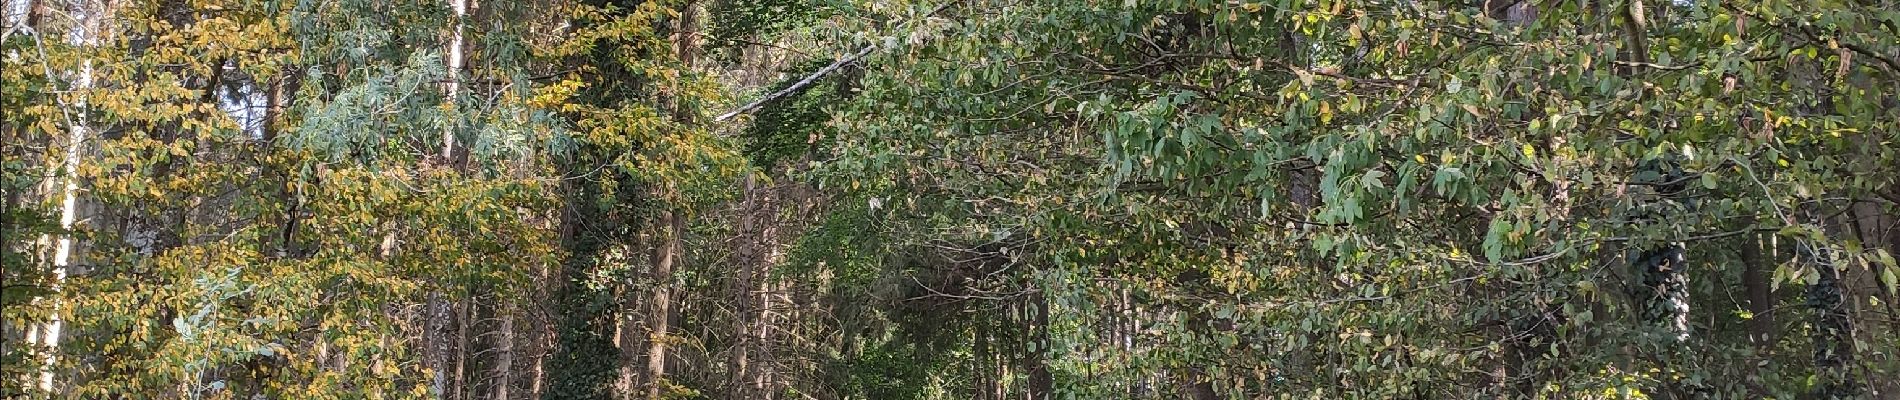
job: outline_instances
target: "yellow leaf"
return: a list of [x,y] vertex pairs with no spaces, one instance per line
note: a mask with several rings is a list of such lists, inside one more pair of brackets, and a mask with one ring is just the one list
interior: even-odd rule
[[1480,118],[1484,118],[1485,116],[1479,109],[1472,105],[1466,104],[1460,107],[1472,115]]

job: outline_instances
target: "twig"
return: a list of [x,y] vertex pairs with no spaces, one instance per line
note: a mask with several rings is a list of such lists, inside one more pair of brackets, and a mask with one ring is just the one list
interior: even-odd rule
[[1703,65],[1700,61],[1682,65],[1676,65],[1672,66],[1646,62],[1641,62],[1616,60],[1612,62],[1618,65],[1637,67],[1643,67],[1669,71],[1683,70]]

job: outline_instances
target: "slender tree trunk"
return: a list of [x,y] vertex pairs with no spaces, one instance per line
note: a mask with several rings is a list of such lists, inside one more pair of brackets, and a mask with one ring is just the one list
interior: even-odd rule
[[[1900,305],[1896,305],[1894,293],[1887,291],[1879,278],[1886,266],[1877,262],[1868,262],[1866,268],[1848,268],[1844,271],[1845,287],[1854,292],[1870,292],[1872,296],[1849,296],[1851,306],[1860,312],[1880,312],[1883,306],[1890,315],[1900,315]],[[1877,249],[1893,238],[1883,230],[1896,225],[1897,221],[1880,204],[1866,201],[1857,201],[1851,205],[1846,216],[1849,222],[1844,226],[1852,231],[1854,237],[1866,249]],[[1873,324],[1859,327],[1871,335],[1887,334],[1900,325],[1900,319],[1888,319],[1887,325]],[[1862,140],[1862,146],[1879,146],[1870,140]],[[1884,327],[1888,332],[1879,332]]]
[[993,400],[997,399],[994,394],[995,390],[994,385],[995,381],[992,377],[990,364],[991,352],[988,338],[989,334],[983,318],[977,318],[975,322],[976,326],[973,330],[973,355],[972,372],[975,382],[976,400]]
[[755,382],[749,363],[754,336],[755,310],[759,294],[755,294],[755,277],[761,258],[758,253],[763,244],[757,231],[760,202],[756,179],[748,174],[742,181],[742,197],[736,222],[735,256],[739,269],[733,289],[735,296],[735,344],[730,352],[729,369],[730,378],[728,385],[732,398],[753,398],[748,391]]
[[[647,354],[646,399],[660,399],[666,378],[667,345],[672,308],[672,293],[674,262],[683,252],[683,240],[685,220],[684,210],[676,208],[668,211],[661,219],[661,224],[667,232],[657,253],[653,271],[655,286],[649,318],[649,346]],[[687,75],[695,71],[699,6],[698,1],[688,0],[681,6],[672,39],[681,71]],[[697,122],[682,98],[676,94],[668,103],[674,121],[684,127],[691,127]]]
[[1762,253],[1763,239],[1758,234],[1752,234],[1743,237],[1739,245],[1740,259],[1743,265],[1742,279],[1747,303],[1747,309],[1752,315],[1747,324],[1749,340],[1760,348],[1765,349],[1772,348],[1774,330],[1772,284],[1769,272],[1771,265]]
[[[1889,256],[1900,257],[1900,215],[1883,211],[1884,222],[1880,227],[1887,242],[1885,246]],[[1889,298],[1886,303],[1889,315],[1900,315],[1900,304],[1896,304],[1895,292],[1886,292]],[[1900,334],[1900,319],[1889,319],[1889,334]],[[1875,263],[1873,274],[1877,277],[1888,272],[1883,270],[1896,267]],[[1891,189],[1896,194],[1895,198],[1900,198],[1900,184]],[[1891,271],[1896,275],[1900,275],[1900,271]]]
[[1049,324],[1049,303],[1044,295],[1039,292],[1030,295],[1028,302],[1031,308],[1026,315],[1028,342],[1032,344],[1031,349],[1027,352],[1028,396],[1030,400],[1051,400],[1053,393],[1053,376],[1048,366],[1049,340],[1048,328]]
[[649,345],[646,357],[646,399],[659,399],[665,382],[667,349],[672,299],[672,278],[676,257],[682,249],[681,237],[684,232],[683,218],[678,211],[672,211],[662,218],[662,225],[667,232],[661,246],[657,249],[652,276],[655,286],[652,298],[652,307],[649,317]]
[[[614,314],[615,320],[611,340],[617,350],[616,373],[612,395],[618,399],[637,399],[644,395],[642,376],[645,371],[645,352],[650,345],[649,326],[651,310],[643,310],[654,302],[652,295],[641,298],[637,279],[629,276],[629,282],[614,290],[614,298],[624,299]],[[665,247],[665,232],[662,227],[655,234],[642,235],[633,243],[621,246],[623,254],[634,254],[643,249],[651,250],[649,264],[656,263]],[[664,221],[659,221],[654,225],[664,227]],[[647,279],[651,281],[653,275],[650,270]]]
[[[774,304],[791,303],[790,297],[774,300],[778,296],[782,296],[787,288],[784,284],[773,284],[769,277],[771,268],[777,262],[768,260],[759,273],[760,287],[763,291],[757,313],[759,320],[755,325],[754,347],[757,351],[757,356],[753,361],[753,392],[758,394],[760,399],[770,400],[777,397],[779,383],[775,377],[776,359],[775,346],[778,342],[773,328],[779,326],[778,319],[773,311]],[[795,309],[788,309],[787,312],[795,312]],[[772,228],[767,227],[768,235]]]
[[451,377],[451,354],[456,351],[451,344],[449,338],[449,331],[454,323],[455,315],[452,304],[439,292],[429,294],[425,301],[423,329],[424,362],[431,371],[431,390],[440,398],[445,399],[452,398],[455,391]]
[[[1131,365],[1131,358],[1139,347],[1144,346],[1139,341],[1137,336],[1142,325],[1142,309],[1134,302],[1130,291],[1125,288],[1120,291],[1121,306],[1120,335],[1122,339],[1121,365]],[[1127,391],[1129,398],[1137,398],[1147,394],[1147,385],[1144,377],[1136,377],[1124,370],[1123,380],[1128,381]],[[1303,355],[1310,353],[1304,352],[1299,352]]]
[[[530,373],[523,377],[527,390],[525,399],[541,399],[543,394],[543,383],[547,380],[546,369],[546,360],[552,356],[559,341],[556,319],[552,312],[555,295],[561,290],[561,283],[564,278],[563,266],[542,266],[532,313],[530,335],[527,352],[530,356]],[[560,223],[562,248],[571,248],[573,223],[566,216]],[[568,183],[562,182],[563,192],[569,193]]]
[[[620,311],[615,315],[615,324],[611,340],[617,350],[617,362],[616,379],[614,383],[614,396],[620,399],[636,399],[640,393],[639,378],[644,363],[641,352],[649,342],[634,334],[641,328],[634,312],[637,303],[628,302],[622,306]],[[621,293],[619,297],[624,298],[631,294],[630,291]]]
[[502,400],[510,399],[510,389],[514,382],[516,341],[515,322],[515,311],[512,306],[504,308],[499,308],[500,320],[499,332],[501,337],[497,343],[497,360],[494,365],[496,375],[493,399]]
[[[453,18],[450,45],[448,51],[447,69],[448,79],[446,86],[446,98],[451,106],[455,106],[460,92],[461,71],[464,65],[464,37],[463,33],[464,21],[467,15],[467,0],[450,0]],[[441,157],[445,163],[450,162],[454,153],[456,124],[452,122],[443,136],[443,146],[441,150]],[[459,116],[451,115],[451,121],[459,121]]]
[[[79,212],[77,199],[79,182],[77,171],[87,138],[91,134],[85,97],[93,86],[93,68],[91,60],[84,60],[75,73],[72,91],[81,97],[72,104],[73,114],[70,118],[69,134],[61,162],[60,179],[60,227],[63,232],[56,241],[53,260],[53,291],[57,293],[61,291],[75,252],[75,238],[69,233],[75,226]],[[43,364],[38,385],[42,391],[50,392],[54,389],[58,349],[62,337],[63,319],[60,315],[61,304],[56,293],[51,314],[38,339],[48,352]],[[85,1],[74,1],[69,12],[74,24],[74,32],[68,36],[71,43],[79,47],[88,47],[96,43],[105,11],[91,8],[94,3]]]
[[735,286],[736,324],[734,334],[737,341],[731,356],[732,379],[730,395],[739,398],[769,399],[772,395],[768,379],[770,368],[772,313],[775,287],[768,278],[770,269],[775,262],[772,256],[777,243],[774,232],[777,213],[776,187],[761,187],[755,176],[747,176],[743,183],[745,193],[737,223],[739,248],[735,251],[741,268]]
[[[434,357],[435,377],[435,386],[443,399],[465,399],[467,394],[465,375],[468,349],[469,299],[452,299],[445,295],[436,294],[431,297],[428,307],[434,312],[436,318],[430,322],[435,327],[424,334],[431,335],[438,344],[431,349],[437,353]],[[450,107],[449,123],[443,133],[443,143],[439,156],[444,165],[454,165],[455,134],[458,128],[459,114],[454,116],[461,90],[461,73],[464,63],[464,42],[463,29],[468,10],[468,0],[449,0],[452,20],[446,63],[447,81],[444,88],[445,101]],[[450,325],[455,328],[453,344],[447,337]]]
[[[277,257],[300,257],[296,248],[296,234],[301,222],[303,197],[295,176],[294,163],[286,163],[278,172],[282,178],[280,199],[283,203],[284,223],[278,236]],[[271,89],[266,100],[267,104],[264,118],[261,122],[261,148],[272,149],[282,129],[279,121],[296,90],[297,80],[297,73],[285,72],[270,82]]]
[[470,326],[476,322],[471,305],[475,300],[468,289],[472,284],[465,280],[462,284],[465,289],[462,297],[453,303],[457,309],[456,323],[455,360],[454,375],[451,383],[453,390],[453,399],[467,400],[471,391],[469,382],[467,378],[469,367],[470,342],[469,337]]

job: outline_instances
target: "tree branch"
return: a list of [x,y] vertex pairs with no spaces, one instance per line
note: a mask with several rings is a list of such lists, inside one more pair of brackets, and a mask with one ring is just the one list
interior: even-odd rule
[[857,61],[870,53],[877,48],[876,44],[864,46],[854,54],[839,59],[802,79],[794,84],[778,91],[765,96],[745,105],[715,117],[714,122],[722,122],[738,115],[750,112],[761,107],[766,103],[795,93],[845,65]]
[[[821,69],[816,71],[790,86],[760,98],[742,106],[715,117],[714,122],[723,122],[739,115],[751,112],[761,107],[766,103],[795,93],[845,65],[858,61],[878,48],[876,43],[866,46],[851,55],[839,59]],[[940,5],[923,16],[927,18],[936,15],[961,0],[953,0]]]

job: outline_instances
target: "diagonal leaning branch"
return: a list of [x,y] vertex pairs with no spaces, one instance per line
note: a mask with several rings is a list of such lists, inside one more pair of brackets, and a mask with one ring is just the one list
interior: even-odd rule
[[[751,112],[774,100],[790,95],[812,84],[821,78],[834,72],[844,66],[855,62],[867,56],[878,48],[876,43],[865,46],[852,54],[839,59],[807,76],[794,84],[778,91],[769,94],[714,118],[714,122],[723,122],[739,115]],[[932,17],[961,0],[953,0],[940,5],[924,15],[924,18]]]
[[839,59],[802,79],[790,86],[767,95],[745,105],[715,117],[715,122],[722,122],[741,114],[747,113],[761,107],[766,103],[776,99],[790,95],[811,84],[845,65],[855,62],[864,57],[876,49],[876,44],[866,46],[849,56]]

